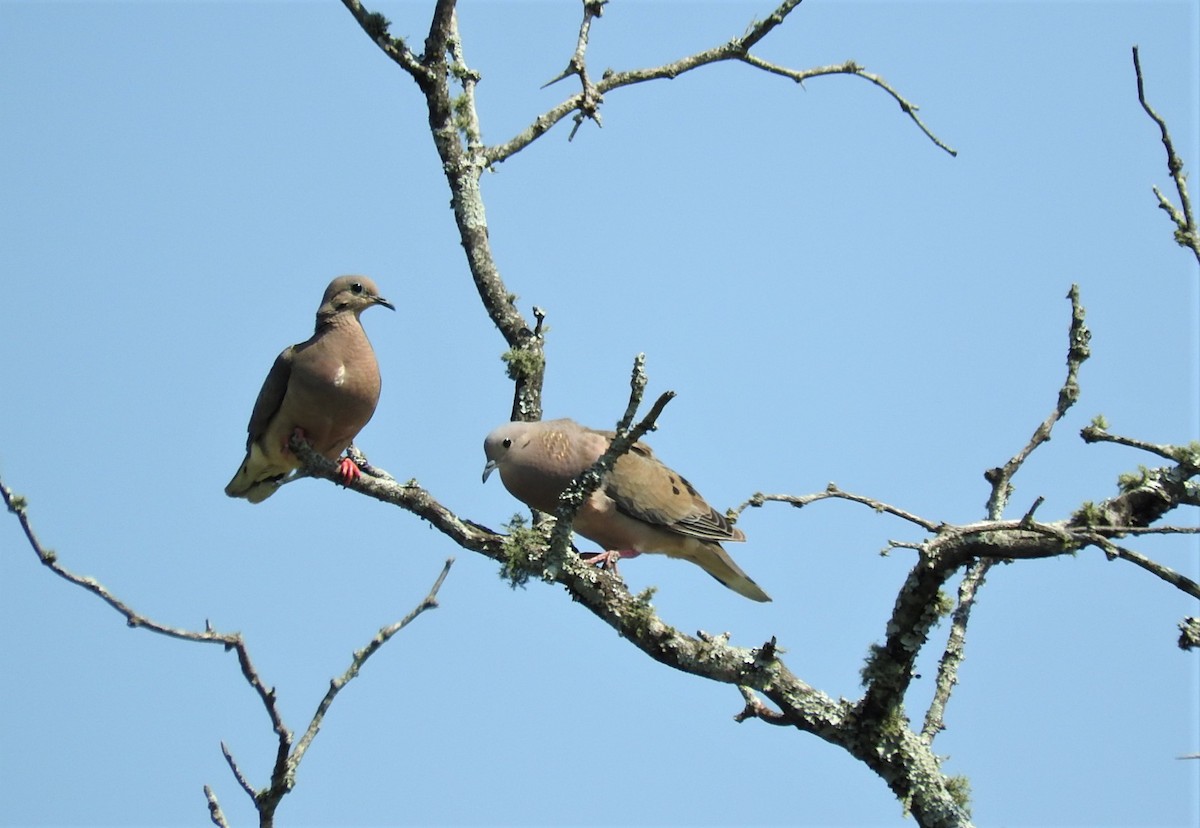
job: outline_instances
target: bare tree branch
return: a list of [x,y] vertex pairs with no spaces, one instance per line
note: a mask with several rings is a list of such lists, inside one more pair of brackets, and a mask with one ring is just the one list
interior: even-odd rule
[[456,13],[451,20],[451,36],[447,44],[448,51],[451,59],[450,70],[461,86],[462,96],[455,106],[459,126],[466,140],[468,155],[477,156],[483,152],[482,133],[475,101],[475,89],[481,78],[479,73],[469,67],[466,62],[461,39],[458,35],[458,26]]
[[[831,481],[823,492],[799,496],[793,495],[756,493],[733,510],[733,514],[738,515],[747,507],[761,507],[768,502],[788,503],[796,508],[801,508],[811,503],[828,499],[843,499],[868,506],[877,512],[889,514],[914,524],[930,532],[937,532],[942,524],[919,516],[902,509],[866,496],[842,491]],[[899,546],[903,544],[893,544]]]
[[572,140],[585,119],[592,119],[599,127],[603,124],[598,110],[602,99],[588,75],[585,57],[592,20],[601,16],[608,0],[583,0],[583,19],[581,23],[575,51],[563,72],[543,85],[543,89],[572,75],[579,76],[582,88],[580,104],[575,119],[575,124],[567,140]]
[[[937,761],[927,748],[944,723],[944,714],[964,653],[966,629],[976,592],[993,562],[1003,559],[1028,559],[1068,554],[1089,546],[1113,546],[1106,539],[1124,534],[1189,532],[1187,527],[1156,527],[1148,525],[1187,497],[1186,478],[1165,468],[1101,506],[1107,523],[1072,521],[1045,523],[1034,519],[1038,501],[1018,520],[986,520],[961,526],[935,522],[874,499],[830,487],[824,492],[806,496],[756,495],[733,512],[774,500],[800,506],[829,497],[850,500],[915,524],[933,535],[922,544],[892,543],[918,550],[919,559],[897,600],[886,645],[876,647],[863,673],[867,691],[850,713],[833,713],[832,703],[789,673],[783,683],[775,673],[759,681],[744,667],[732,673],[732,664],[763,664],[756,652],[731,648],[722,637],[700,636],[693,640],[664,624],[649,605],[649,595],[631,596],[622,582],[582,563],[577,556],[564,554],[561,567],[543,569],[543,575],[565,586],[574,598],[652,657],[675,668],[743,688],[742,695],[762,693],[779,707],[778,713],[748,700],[738,719],[757,718],[776,724],[786,723],[840,745],[872,767],[901,797],[913,797],[914,788],[921,788],[922,808],[949,816],[946,824],[970,824],[962,812],[949,809],[951,782],[935,773]],[[972,566],[961,586],[947,647],[940,664],[935,694],[920,735],[895,725],[912,673],[912,666],[933,625],[954,606],[940,591],[947,580],[962,566]],[[350,486],[414,511],[463,543],[497,560],[504,560],[502,536],[454,517],[414,483],[401,485],[390,479],[366,476]],[[1078,393],[1073,381],[1086,353],[1087,337],[1080,306],[1074,296],[1068,377],[1059,393],[1059,406],[1007,468],[1010,477],[1034,448],[1049,437],[1049,429]],[[907,751],[903,769],[858,753],[854,746],[888,739],[901,737]],[[645,387],[640,358],[631,376],[631,400],[619,430],[628,428]],[[336,465],[294,444],[313,474],[337,481]],[[550,543],[527,558],[533,567],[547,565]],[[1167,572],[1131,555],[1122,556],[1161,575]],[[1192,589],[1187,580],[1176,576],[1174,584],[1185,591]],[[852,731],[842,731],[833,722],[853,721]],[[769,662],[787,670],[772,650]],[[1152,490],[1160,494],[1152,504],[1147,501]],[[645,430],[656,411],[638,426]],[[714,665],[713,650],[722,653]],[[631,443],[643,432],[629,434]]]
[[91,577],[77,575],[61,565],[55,552],[42,546],[36,535],[28,518],[27,501],[0,482],[0,493],[8,510],[16,516],[33,550],[43,564],[58,576],[98,596],[124,617],[128,626],[146,630],[182,640],[219,644],[228,648],[236,646],[238,634],[224,634],[216,632],[210,628],[202,632],[188,630],[159,623],[138,613],[106,588],[102,583]]
[[[858,702],[835,700],[806,684],[785,665],[775,638],[756,648],[733,647],[728,633],[687,635],[665,623],[654,611],[648,591],[634,597],[620,579],[602,574],[568,552],[572,517],[621,456],[654,425],[674,392],[663,393],[641,421],[633,425],[646,388],[644,354],[635,359],[629,403],[607,452],[561,495],[554,528],[530,557],[546,579],[565,586],[572,597],[653,659],[680,671],[735,686],[746,704],[735,720],[753,719],[810,733],[845,749],[881,776],[922,826],[968,826],[970,818],[929,746],[945,725],[945,713],[965,652],[966,631],[978,592],[996,561],[1057,556],[1095,545],[1112,559],[1125,559],[1188,594],[1200,598],[1200,586],[1185,576],[1113,541],[1125,535],[1195,533],[1196,527],[1153,526],[1168,510],[1200,501],[1193,478],[1200,472],[1200,448],[1157,445],[1111,435],[1097,423],[1084,430],[1084,440],[1113,442],[1154,453],[1177,464],[1123,478],[1121,493],[1097,506],[1089,503],[1068,521],[1042,522],[1034,518],[1044,499],[1038,497],[1020,520],[1002,520],[1017,472],[1079,396],[1078,371],[1090,352],[1077,286],[1072,286],[1067,376],[1053,410],[1017,454],[985,475],[991,486],[986,521],[952,526],[831,485],[823,492],[804,496],[756,494],[731,513],[777,501],[801,507],[818,500],[845,499],[911,523],[930,535],[923,542],[891,541],[891,546],[916,550],[917,559],[896,599],[884,644],[874,647],[863,673],[865,692]],[[863,78],[891,95],[933,143],[953,155],[917,116],[917,108],[877,75],[852,62],[800,71],[777,65],[750,53],[802,0],[785,0],[768,16],[728,43],[655,68],[609,73],[594,83],[585,64],[591,27],[608,0],[583,0],[583,18],[573,55],[557,81],[575,75],[583,88],[505,144],[486,148],[474,101],[480,75],[468,66],[459,34],[455,0],[436,0],[422,56],[388,33],[389,22],[355,0],[342,2],[380,49],[414,78],[426,96],[431,130],[451,191],[455,218],[480,299],[510,348],[504,356],[515,384],[512,419],[540,419],[544,362],[542,309],[533,307],[536,324],[531,329],[501,279],[490,246],[479,181],[483,170],[521,150],[573,112],[576,130],[588,118],[599,124],[604,93],[644,81],[669,78],[718,61],[736,60],[799,83],[816,76],[847,74]],[[380,629],[330,684],[301,739],[294,744],[279,712],[274,689],[263,684],[239,633],[197,632],[160,624],[137,613],[96,580],[67,571],[33,534],[23,501],[0,483],[0,491],[42,563],[61,577],[103,599],[132,625],[184,640],[218,643],[237,652],[240,668],[267,711],[279,741],[269,787],[256,791],[223,742],[220,748],[238,784],[254,801],[263,826],[271,826],[278,803],[295,786],[295,774],[334,700],[376,651],[427,609],[432,609],[454,559],[448,559],[426,597],[403,619]],[[414,481],[401,483],[353,451],[365,474],[349,488],[414,513],[462,547],[504,563],[506,537],[457,516]],[[950,613],[952,622],[921,733],[910,728],[903,707],[917,657],[935,624]],[[1139,60],[1134,48],[1140,103],[1159,126],[1182,204],[1182,214],[1155,188],[1161,206],[1177,224],[1176,239],[1200,253],[1182,170],[1162,120],[1146,103]],[[305,465],[300,475],[340,481],[336,466],[295,438],[290,444]],[[1200,621],[1188,618],[1181,625],[1180,646],[1196,646]],[[214,791],[204,786],[213,824],[228,825]],[[942,591],[952,576],[965,567],[954,603]]]
[[203,789],[205,794],[209,809],[210,819],[218,828],[229,828],[228,823],[220,806],[217,798],[210,786],[205,785]]
[[965,656],[965,644],[966,632],[977,589],[983,584],[990,569],[997,561],[993,558],[978,559],[968,569],[958,587],[957,605],[952,615],[951,627],[946,646],[939,664],[935,685],[934,695],[926,714],[921,736],[926,743],[931,743],[938,733],[945,728],[944,720],[945,708],[958,681],[957,672]]
[[1183,162],[1176,152],[1165,121],[1148,103],[1145,96],[1144,82],[1138,48],[1135,44],[1132,48],[1132,53],[1137,85],[1138,99],[1143,109],[1159,128],[1163,145],[1167,155],[1167,166],[1179,196],[1181,209],[1175,208],[1167,197],[1154,185],[1153,190],[1159,202],[1159,207],[1166,212],[1176,226],[1175,239],[1179,245],[1190,249],[1200,263],[1200,232],[1198,232],[1187,188]]
[[1080,303],[1078,286],[1073,283],[1067,295],[1071,303],[1072,311],[1067,359],[1067,375],[1059,392],[1056,407],[1044,421],[1036,428],[1028,443],[1001,467],[988,470],[985,474],[985,479],[992,484],[992,491],[987,503],[987,516],[996,521],[1002,515],[1012,491],[1011,480],[1029,455],[1040,445],[1050,439],[1053,426],[1079,398],[1078,373],[1081,365],[1090,355],[1089,343],[1091,335],[1085,324],[1085,311]]
[[223,755],[235,779],[244,792],[250,797],[251,801],[255,801],[257,796],[257,792],[246,778],[225,742],[221,740],[220,747]]
[[218,633],[208,623],[203,633],[162,624],[138,613],[94,578],[78,575],[68,570],[59,563],[54,552],[42,546],[29,521],[26,501],[0,482],[0,493],[9,511],[16,515],[33,550],[43,564],[60,577],[96,595],[125,617],[128,626],[142,629],[186,641],[217,644],[235,652],[243,675],[262,701],[280,742],[279,750],[286,755],[290,734],[285,726],[275,703],[274,690],[266,687],[253,664],[241,633]]
[[936,146],[950,155],[956,157],[958,152],[935,135],[917,114],[919,107],[905,98],[879,75],[867,71],[855,61],[848,60],[840,64],[797,70],[779,66],[752,55],[747,54],[741,59],[750,65],[768,72],[782,76],[801,84],[806,80],[817,77],[840,74],[853,75],[868,81],[886,92],[898,103],[901,109]]
[[[574,135],[583,119],[589,118],[599,123],[598,106],[607,92],[642,82],[673,78],[703,66],[724,61],[738,60],[773,74],[781,75],[799,83],[809,78],[834,74],[846,74],[861,77],[887,92],[900,104],[901,108],[937,146],[952,155],[957,153],[934,135],[916,114],[918,107],[907,100],[878,75],[868,72],[853,61],[807,70],[793,70],[770,63],[751,54],[750,50],[773,30],[800,4],[801,0],[785,0],[772,13],[750,25],[745,34],[721,45],[660,66],[620,72],[606,72],[601,80],[593,84],[588,82],[584,60],[586,33],[581,29],[581,37],[567,70],[555,80],[575,74],[580,76],[584,84],[582,91],[536,117],[530,126],[506,142],[486,149],[489,165],[502,162],[526,147],[567,116],[576,113]],[[591,26],[587,10],[594,0],[585,0],[585,25]]]
[[321,701],[305,733],[297,743],[288,762],[287,779],[289,788],[294,785],[295,772],[320,728],[323,718],[339,692],[358,675],[365,662],[397,633],[406,627],[422,613],[438,606],[437,595],[454,562],[453,557],[447,559],[440,573],[424,599],[402,619],[381,629],[364,648],[355,651],[350,665],[344,673],[330,682],[330,687]]
[[341,0],[366,33],[386,55],[412,76],[423,88],[433,80],[429,70],[411,51],[402,39],[392,37],[389,33],[390,22],[382,14],[368,12],[358,0]]
[[1105,551],[1110,560],[1119,559],[1126,560],[1138,566],[1195,598],[1200,599],[1200,584],[1164,565],[1158,563],[1144,555],[1135,551],[1113,543],[1102,536],[1097,535],[1094,542]]
[[654,428],[657,418],[665,406],[675,395],[671,390],[661,395],[643,420],[633,427],[632,422],[641,403],[647,382],[644,353],[635,357],[630,382],[631,391],[626,410],[617,425],[616,434],[606,450],[591,467],[578,476],[560,495],[559,504],[555,512],[555,525],[550,535],[548,555],[549,561],[548,572],[552,577],[567,556],[574,517],[584,502],[600,485],[619,457],[627,453],[643,435]]
[[1151,453],[1180,464],[1182,466],[1200,469],[1200,443],[1194,443],[1188,446],[1178,446],[1167,444],[1157,444],[1133,438],[1112,434],[1108,430],[1103,418],[1096,418],[1093,422],[1081,430],[1081,436],[1087,443],[1100,442],[1108,442],[1142,450]]
[[[951,611],[951,600],[941,592],[946,582],[960,566],[972,565],[960,587],[959,598],[946,648],[940,661],[934,699],[927,714],[921,738],[929,742],[944,725],[944,710],[957,679],[957,669],[965,655],[965,639],[971,606],[990,566],[978,563],[983,559],[1052,556],[1096,543],[1087,532],[1072,535],[1067,524],[1045,524],[1033,520],[1033,514],[1040,502],[1036,501],[1019,522],[999,521],[1012,491],[1011,479],[1035,448],[1049,440],[1053,426],[1079,398],[1078,370],[1090,354],[1088,332],[1077,286],[1073,284],[1068,294],[1072,308],[1067,359],[1068,370],[1053,412],[1036,428],[1028,443],[1002,467],[989,470],[985,475],[992,487],[987,506],[988,521],[968,526],[939,526],[936,535],[919,548],[919,558],[898,595],[884,645],[875,645],[862,672],[866,691],[859,707],[865,721],[885,723],[897,715],[912,678],[917,655],[924,646],[934,624]],[[1137,519],[1121,523],[1149,525]]]
[[[1200,471],[1189,463],[1174,466],[1154,468],[1140,467],[1138,473],[1122,475],[1118,482],[1121,489],[1120,494],[1099,503],[1085,502],[1068,521],[1069,527],[1093,529],[1106,537],[1117,537],[1151,527],[1167,513],[1182,505],[1200,506],[1200,488],[1194,480]],[[1190,530],[1178,528],[1163,527],[1156,529],[1157,533],[1167,534]]]
[[[429,32],[425,44],[425,50],[422,61],[426,66],[437,67],[443,62],[450,40],[458,38],[457,23],[455,18],[456,0],[437,0],[431,20]],[[444,71],[438,73],[444,76]]]
[[[401,483],[385,471],[367,463],[363,475],[350,483],[346,488],[404,509],[425,520],[463,549],[474,551],[501,562],[505,560],[502,545],[503,536],[487,528],[460,518],[437,500],[414,479]],[[305,442],[293,437],[289,445],[303,464],[299,474],[324,479],[339,485],[344,485],[336,464],[317,453]]]
[[[429,593],[416,608],[400,621],[380,630],[368,645],[356,653],[349,669],[333,682],[296,749],[292,751],[292,734],[285,725],[276,701],[275,689],[266,686],[250,658],[249,651],[240,633],[218,633],[208,623],[203,633],[162,624],[138,613],[94,578],[77,575],[59,564],[56,553],[40,544],[28,516],[27,501],[0,482],[0,495],[9,511],[16,515],[31,547],[41,562],[62,578],[98,596],[125,617],[128,625],[182,640],[218,644],[235,652],[243,675],[263,703],[278,739],[275,762],[268,787],[256,791],[240,768],[227,745],[221,741],[222,753],[238,784],[250,797],[259,813],[261,828],[273,826],[274,814],[283,797],[293,788],[296,769],[319,729],[320,723],[338,691],[357,675],[363,663],[387,641],[424,611],[437,606],[436,596],[449,571],[453,558],[447,561]],[[211,820],[218,826],[228,826],[215,794],[209,786],[205,786]]]

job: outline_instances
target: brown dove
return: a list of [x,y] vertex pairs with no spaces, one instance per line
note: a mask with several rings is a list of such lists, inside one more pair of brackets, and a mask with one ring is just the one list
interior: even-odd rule
[[[287,347],[276,359],[257,397],[249,423],[245,460],[224,490],[229,497],[242,497],[255,504],[268,498],[300,463],[287,444],[294,433],[307,441],[314,450],[334,462],[371,418],[378,402],[381,384],[377,361],[358,317],[366,309],[378,304],[393,310],[395,306],[380,296],[376,285],[367,277],[350,275],[335,278],[326,289],[316,316],[315,332],[307,341]],[[340,464],[341,475],[346,483],[361,475],[357,466],[347,457]]]
[[[576,513],[572,528],[579,534],[602,545],[607,553],[601,557],[611,561],[644,553],[659,553],[693,562],[729,588],[750,599],[764,602],[772,599],[742,571],[719,543],[723,541],[744,541],[745,535],[714,510],[684,478],[660,462],[646,444],[639,442],[617,460],[613,468]],[[505,487],[512,495],[534,509],[553,514],[562,491],[580,474],[593,465],[607,449],[615,433],[589,429],[569,419],[534,422],[510,422],[495,429],[486,437],[484,448],[487,459],[483,480],[497,469]]]

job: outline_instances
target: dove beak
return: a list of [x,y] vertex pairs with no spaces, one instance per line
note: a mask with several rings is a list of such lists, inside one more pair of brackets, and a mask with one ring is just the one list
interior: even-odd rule
[[482,476],[482,481],[486,483],[487,480],[491,473],[497,468],[498,464],[496,460],[489,460],[485,466]]
[[384,298],[380,296],[373,297],[374,303],[385,307],[391,310],[395,311],[395,306],[390,302]]

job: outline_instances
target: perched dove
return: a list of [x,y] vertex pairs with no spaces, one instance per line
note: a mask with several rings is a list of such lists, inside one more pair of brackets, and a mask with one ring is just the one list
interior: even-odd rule
[[[393,310],[394,306],[378,294],[377,287],[368,277],[349,275],[335,278],[326,289],[316,316],[315,332],[307,341],[286,348],[276,359],[260,391],[249,422],[246,457],[224,492],[231,497],[242,497],[257,504],[275,492],[284,477],[301,465],[287,443],[296,432],[318,452],[332,461],[337,459],[371,418],[378,402],[381,386],[377,361],[358,317],[366,309],[378,304]],[[360,475],[358,468],[348,457],[341,461],[341,473],[346,483]]]
[[[772,599],[742,571],[722,547],[720,541],[744,541],[744,533],[732,525],[700,496],[687,480],[661,463],[646,445],[639,442],[617,460],[614,467],[576,513],[572,529],[604,547],[609,560],[646,553],[659,553],[692,561],[729,588],[750,599],[764,602]],[[484,482],[493,470],[499,471],[502,482],[513,496],[535,509],[553,514],[562,491],[580,474],[593,465],[607,449],[615,433],[589,429],[569,419],[536,422],[511,422],[494,429],[483,443],[487,461],[483,475]]]

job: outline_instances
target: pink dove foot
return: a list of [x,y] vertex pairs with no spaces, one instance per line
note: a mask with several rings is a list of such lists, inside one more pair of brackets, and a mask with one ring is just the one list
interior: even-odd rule
[[343,457],[338,466],[338,471],[342,478],[342,485],[347,486],[353,481],[358,479],[362,476],[361,471],[357,464],[350,457]]
[[642,553],[634,550],[609,550],[595,553],[582,553],[581,557],[588,563],[610,571],[615,575],[619,577],[618,563],[620,559],[636,557]]

